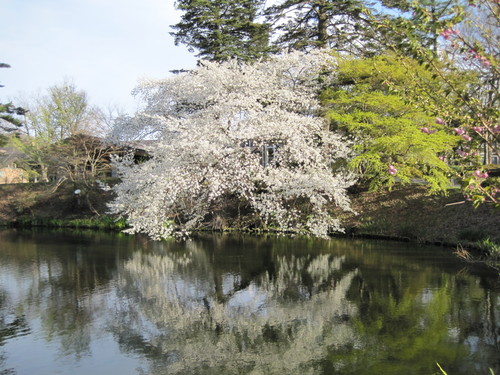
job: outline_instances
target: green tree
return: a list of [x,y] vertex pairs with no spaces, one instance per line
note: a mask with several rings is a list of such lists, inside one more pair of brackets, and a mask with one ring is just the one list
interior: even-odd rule
[[[413,104],[406,102],[401,94],[401,90],[416,91],[420,90],[413,83],[406,67],[400,64],[399,60],[392,55],[385,55],[377,57],[363,59],[349,58],[339,58],[336,82],[321,95],[333,128],[344,132],[356,138],[355,156],[348,165],[361,176],[361,182],[369,185],[370,189],[377,189],[383,186],[391,186],[397,181],[408,183],[415,179],[421,179],[427,184],[430,192],[445,192],[449,185],[451,170],[443,158],[457,144],[457,137],[445,133],[443,125],[435,123],[435,116]],[[418,65],[416,61],[407,58],[406,62],[413,72],[433,85],[436,95],[442,94],[443,88],[434,82],[430,73]]]
[[[500,155],[500,115],[500,73],[498,36],[500,35],[500,15],[497,1],[487,0],[479,0],[463,5],[458,4],[451,8],[452,14],[440,19],[430,17],[425,4],[413,3],[414,20],[401,18],[396,22],[386,21],[378,23],[378,27],[398,37],[401,42],[391,46],[400,56],[400,62],[404,65],[405,56],[409,55],[414,57],[438,80],[448,89],[439,96],[426,81],[414,76],[414,84],[422,88],[416,93],[406,92],[404,97],[422,108],[430,109],[437,114],[449,133],[457,136],[461,143],[453,158],[457,167],[455,177],[461,181],[466,196],[473,200],[476,205],[486,201],[499,205],[500,179],[490,176],[491,168],[483,165],[491,162],[493,154]],[[428,34],[439,33],[438,54],[423,41],[415,36],[415,28]],[[464,85],[460,81],[448,79],[451,71],[455,76],[476,74],[476,80]],[[374,23],[380,22],[373,18]]]
[[[14,116],[23,116],[27,111],[20,107],[15,107],[12,103],[2,104],[0,102],[0,119],[18,127],[22,127],[22,121],[19,119]],[[8,131],[13,128],[2,126],[2,130]]]
[[[456,6],[459,6],[461,0],[419,0],[419,11],[414,13],[411,19],[417,27],[416,28],[415,35],[420,38],[422,45],[432,50],[432,51],[436,56],[438,53],[440,29],[439,25],[445,22],[447,22],[454,17],[454,10]],[[428,27],[423,25],[432,25],[432,27]],[[420,25],[425,27],[418,27]]]
[[[378,24],[383,20],[393,26],[389,28],[382,28],[386,46],[395,47],[407,52],[415,45],[420,45],[432,52],[433,56],[437,56],[440,47],[439,42],[440,30],[442,26],[456,18],[455,10],[459,7],[462,0],[419,0],[418,3],[407,0],[381,0],[381,5],[390,11],[380,12],[378,19],[372,18],[371,23]],[[402,29],[406,30],[402,33],[394,30]]]
[[[25,115],[26,110],[20,107],[16,107],[11,103],[4,103],[6,104],[0,102],[0,130],[5,133],[11,133],[17,131],[22,125],[22,121],[17,117]],[[8,137],[4,134],[0,134],[0,146],[6,144],[8,141]],[[10,68],[10,65],[5,63],[0,63],[0,68]],[[1,84],[0,87],[4,87]]]
[[197,57],[213,61],[223,61],[233,58],[245,60],[252,60],[267,55],[270,51],[268,43],[269,39],[269,29],[268,25],[258,22],[259,13],[263,5],[263,0],[176,0],[176,8],[184,12],[179,23],[170,27],[176,31],[169,33],[174,36],[176,45],[180,43],[187,45],[191,52],[197,51]]
[[266,10],[269,22],[274,25],[274,32],[277,36],[275,43],[281,49],[288,49],[307,50],[311,48],[331,48],[337,51],[360,54],[373,53],[374,47],[377,43],[375,31],[368,22],[371,11],[367,5],[361,0],[344,0],[340,1],[326,0],[310,0],[306,1],[294,0],[284,0]]

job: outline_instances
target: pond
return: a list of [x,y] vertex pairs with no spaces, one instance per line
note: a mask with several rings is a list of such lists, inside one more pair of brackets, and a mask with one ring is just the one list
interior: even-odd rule
[[143,237],[91,232],[65,232],[2,230],[0,234],[0,374],[218,374],[434,374],[438,372],[437,362],[450,374],[489,374],[490,368],[500,375],[500,292],[498,272],[483,268],[471,268],[458,260],[448,249],[395,242],[338,239],[316,240],[303,238],[207,235],[185,242],[155,242]]

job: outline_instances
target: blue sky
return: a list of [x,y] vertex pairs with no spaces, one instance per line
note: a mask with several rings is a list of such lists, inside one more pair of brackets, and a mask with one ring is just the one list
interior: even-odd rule
[[0,69],[0,84],[5,85],[0,90],[0,103],[30,96],[62,82],[66,79],[72,80],[78,88],[86,91],[92,103],[104,108],[115,105],[128,112],[133,112],[137,104],[130,92],[141,78],[163,78],[169,76],[172,69],[193,68],[197,59],[183,46],[175,46],[173,39],[169,34],[171,25],[179,21],[181,14],[174,9],[174,0],[0,0],[0,62],[11,64],[11,69]]

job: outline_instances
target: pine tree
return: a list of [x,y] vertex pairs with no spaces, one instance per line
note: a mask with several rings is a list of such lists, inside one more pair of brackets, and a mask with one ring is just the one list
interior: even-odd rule
[[410,19],[414,28],[414,34],[420,41],[421,45],[430,49],[437,57],[438,49],[438,39],[440,35],[440,31],[443,27],[453,16],[454,7],[460,4],[460,0],[419,0],[419,8],[414,8]]
[[383,11],[379,12],[378,17],[372,17],[371,22],[377,25],[383,36],[384,45],[394,50],[399,50],[404,54],[415,58],[419,58],[419,54],[418,50],[422,48],[429,51],[434,59],[438,56],[440,32],[451,24],[458,22],[462,19],[462,15],[457,12],[463,4],[464,0],[421,0],[414,2],[407,0],[380,0],[380,6]]
[[353,53],[367,53],[374,50],[376,32],[369,26],[367,13],[372,13],[361,0],[343,0],[339,1],[329,0],[310,0],[306,1],[294,0],[285,0],[279,4],[271,7],[266,10],[269,22],[273,24],[279,36],[275,42],[278,47],[286,49],[307,50],[313,48],[331,48],[337,51]]
[[263,0],[178,0],[175,7],[184,12],[180,22],[171,26],[176,31],[171,33],[175,38],[176,45],[185,43],[192,52],[197,51],[197,57],[212,61],[224,61],[234,57],[243,60],[252,60],[267,55],[269,51],[269,25],[258,22],[259,13],[262,7]]
[[[26,110],[20,107],[16,107],[11,103],[0,103],[0,130],[4,132],[9,133],[15,132],[18,128],[22,126],[22,122],[15,116],[23,116],[26,112]],[[5,144],[9,138],[4,134],[0,134],[0,145]],[[0,68],[10,68],[10,65],[5,63],[0,63]],[[0,87],[4,87],[1,84]],[[14,127],[10,126],[14,124]]]

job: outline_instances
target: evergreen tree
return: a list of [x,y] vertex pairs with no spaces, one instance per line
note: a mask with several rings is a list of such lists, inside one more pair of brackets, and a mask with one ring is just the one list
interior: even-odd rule
[[[11,103],[0,103],[0,130],[4,132],[10,133],[15,131],[18,127],[22,126],[22,122],[15,116],[21,116],[25,114],[26,110],[20,107],[16,107]],[[0,134],[0,146],[6,143],[8,139],[5,134]],[[10,65],[5,63],[0,63],[0,68],[10,68]],[[0,87],[4,87],[1,84]],[[14,124],[14,127],[10,126]]]
[[331,48],[337,51],[353,53],[369,53],[374,51],[374,44],[376,44],[376,31],[368,24],[370,10],[359,0],[310,0],[306,1],[296,0],[286,0],[266,10],[269,22],[275,25],[275,32],[279,35],[275,42],[278,47],[288,49],[307,50],[311,48]]
[[[22,121],[14,116],[21,116],[25,114],[26,110],[20,107],[16,107],[11,103],[4,104],[0,103],[0,119],[18,127],[22,126]],[[5,131],[11,131],[16,129],[14,128],[5,126],[1,125],[0,128]]]
[[187,45],[191,52],[197,51],[197,57],[212,61],[224,61],[234,57],[243,60],[252,60],[266,55],[269,51],[269,26],[258,22],[259,12],[262,7],[263,0],[177,0],[176,8],[184,12],[180,22],[171,26],[176,31],[171,33],[175,38],[176,46],[180,43]]
[[419,0],[419,8],[412,8],[412,13],[410,18],[411,24],[413,27],[413,33],[422,46],[431,50],[435,56],[437,56],[439,44],[438,43],[440,32],[444,25],[453,17],[455,7],[458,6],[461,0]]
[[465,1],[461,0],[421,0],[414,2],[407,0],[380,0],[380,7],[381,11],[375,16],[371,15],[371,23],[376,26],[381,33],[383,44],[390,49],[398,50],[404,54],[420,59],[420,54],[419,49],[424,49],[429,51],[433,58],[437,57],[440,44],[440,32],[451,24],[458,22],[462,19],[462,14],[458,11]]

